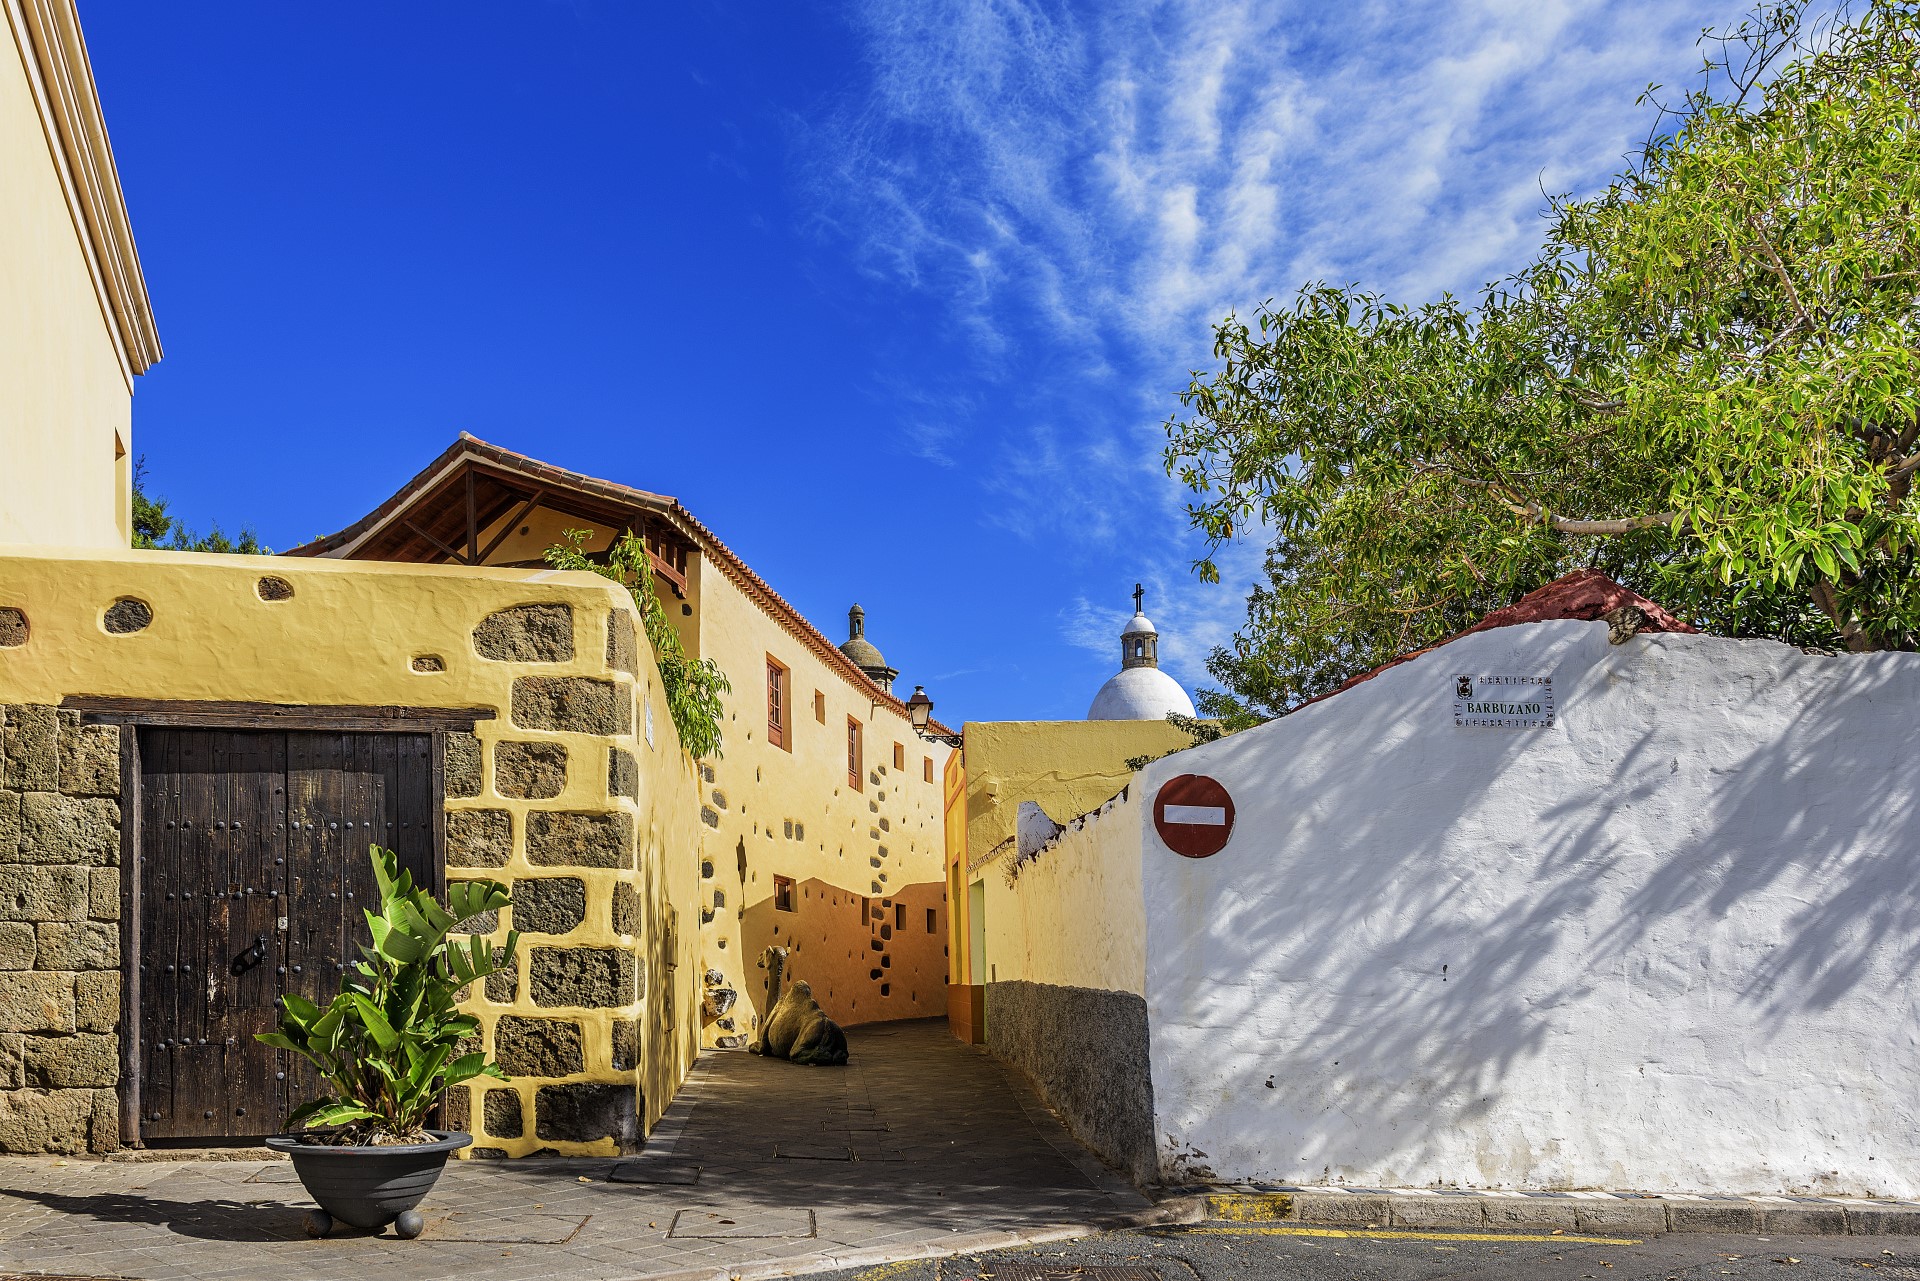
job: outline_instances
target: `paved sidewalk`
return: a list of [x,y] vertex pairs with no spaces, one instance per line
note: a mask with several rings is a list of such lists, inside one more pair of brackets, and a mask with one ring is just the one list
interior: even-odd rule
[[302,1234],[307,1198],[285,1162],[123,1162],[0,1158],[0,1271],[112,1278],[312,1278],[495,1281],[564,1277],[588,1281],[670,1276],[768,1276],[973,1251],[1082,1234],[1147,1209],[1145,1199],[1076,1144],[1025,1088],[984,1051],[952,1041],[941,1021],[850,1029],[853,1062],[847,1069],[805,1068],[727,1051],[706,1055],[642,1155],[621,1160],[454,1162],[422,1208],[430,1226],[419,1240],[344,1235],[313,1242]]

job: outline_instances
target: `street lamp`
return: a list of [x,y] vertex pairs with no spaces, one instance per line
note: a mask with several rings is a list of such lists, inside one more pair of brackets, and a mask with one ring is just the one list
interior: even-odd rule
[[957,748],[962,744],[960,736],[932,732],[930,728],[934,704],[921,685],[916,685],[913,694],[905,703],[913,727],[917,735],[926,740],[942,742]]

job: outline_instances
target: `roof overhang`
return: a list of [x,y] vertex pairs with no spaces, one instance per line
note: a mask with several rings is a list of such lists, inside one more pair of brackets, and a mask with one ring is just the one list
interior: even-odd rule
[[22,69],[42,123],[50,152],[129,391],[134,377],[161,359],[161,348],[74,0],[0,0],[0,6],[22,56]]
[[[388,561],[485,564],[501,539],[536,505],[602,523],[610,531],[630,530],[645,539],[655,571],[680,593],[686,590],[684,550],[699,553],[785,631],[878,706],[910,719],[904,702],[884,690],[673,497],[628,487],[544,463],[464,433],[446,450],[371,513],[342,530],[287,551],[286,555]],[[935,722],[931,730],[952,733]]]

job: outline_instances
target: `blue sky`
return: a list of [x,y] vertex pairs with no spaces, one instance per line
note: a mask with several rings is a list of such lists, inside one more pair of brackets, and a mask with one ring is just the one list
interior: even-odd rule
[[1234,549],[1217,588],[1194,581],[1181,493],[1160,468],[1161,429],[1191,368],[1208,363],[1211,321],[1319,279],[1364,283],[1410,302],[1478,286],[1518,265],[1540,241],[1542,190],[1590,190],[1613,172],[1651,117],[1633,98],[1651,80],[1677,85],[1697,66],[1699,29],[1737,17],[1739,5],[1681,0],[1405,0],[1032,4],[1011,0],[820,4],[435,3],[215,6],[81,0],[81,10],[167,358],[138,384],[134,433],[154,485],[192,525],[252,526],[276,548],[339,528],[378,503],[463,430],[567,467],[678,496],[837,642],[854,599],[906,687],[926,683],[945,719],[1077,718],[1111,669],[1133,582],[1145,581],[1166,667],[1191,688],[1238,621],[1261,548]]

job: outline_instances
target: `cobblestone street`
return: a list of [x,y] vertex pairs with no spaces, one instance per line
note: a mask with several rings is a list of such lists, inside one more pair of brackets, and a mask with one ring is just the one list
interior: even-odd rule
[[640,1156],[618,1159],[453,1162],[422,1209],[430,1225],[419,1240],[343,1235],[314,1242],[302,1234],[308,1201],[287,1163],[255,1161],[140,1162],[37,1158],[0,1160],[0,1271],[110,1278],[339,1277],[498,1279],[756,1275],[852,1266],[1059,1238],[1146,1207],[1145,1199],[1076,1144],[1036,1100],[983,1051],[954,1042],[941,1021],[851,1028],[852,1062],[846,1070],[798,1067],[737,1052],[707,1054]]

